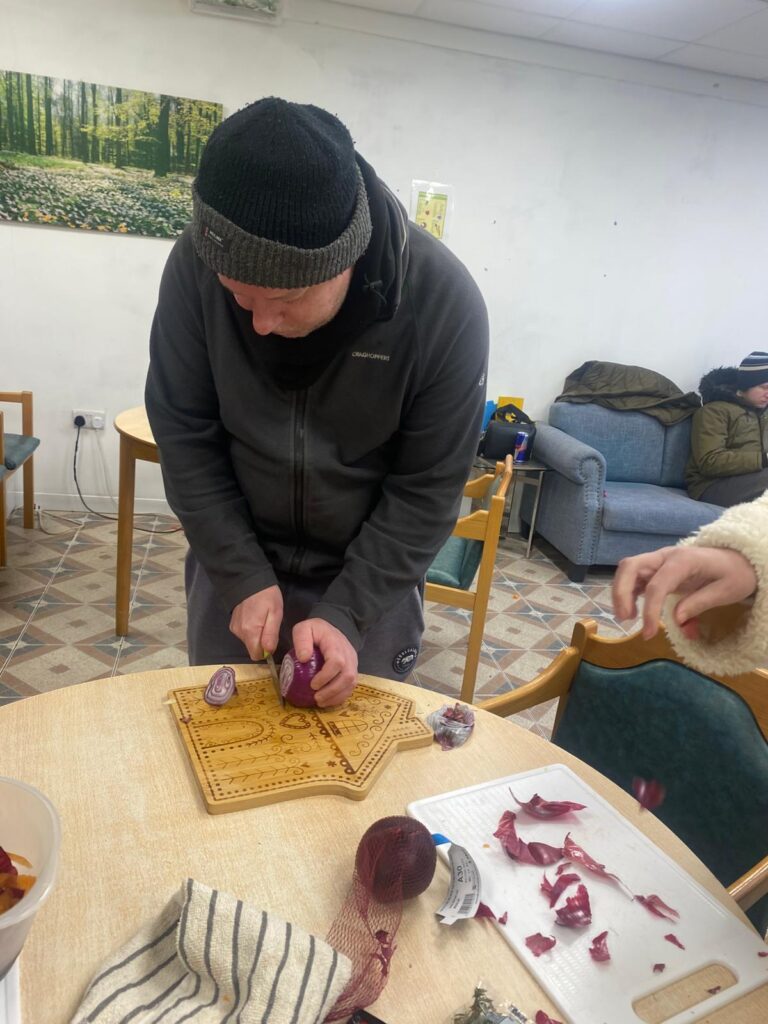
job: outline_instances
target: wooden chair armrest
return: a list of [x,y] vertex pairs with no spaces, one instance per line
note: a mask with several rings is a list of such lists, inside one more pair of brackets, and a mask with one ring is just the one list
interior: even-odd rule
[[29,436],[33,436],[34,432],[33,427],[33,394],[30,390],[20,392],[0,392],[0,402],[9,403],[21,404],[22,408],[22,434]]
[[739,904],[742,909],[746,910],[768,893],[768,856],[767,856],[728,887],[728,894]]
[[478,708],[504,717],[535,706],[549,700],[562,697],[568,691],[580,661],[580,653],[575,647],[569,647],[560,652],[548,668],[533,681],[518,688],[512,692],[499,695],[477,703]]

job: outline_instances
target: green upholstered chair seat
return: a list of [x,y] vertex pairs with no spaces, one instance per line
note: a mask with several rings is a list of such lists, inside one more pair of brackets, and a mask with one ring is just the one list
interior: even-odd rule
[[[468,538],[451,536],[437,554],[426,575],[427,582],[469,591],[481,562],[483,551],[483,541]],[[493,496],[497,493],[501,480],[501,475],[494,479],[484,497],[481,506],[487,511]]]
[[[608,669],[581,662],[553,742],[590,764],[628,792],[634,776],[659,780],[668,788],[665,801],[654,813],[705,863],[722,884],[729,885],[768,854],[768,745],[748,705],[740,696],[724,686],[684,666],[661,659],[632,668]],[[762,932],[768,928],[768,896],[757,903],[747,914]]]
[[435,558],[427,573],[426,581],[464,590],[469,590],[480,563],[483,547],[482,541],[451,536]]
[[21,466],[39,445],[39,438],[30,436],[6,433],[3,435],[4,447],[4,464],[0,465],[0,478]]

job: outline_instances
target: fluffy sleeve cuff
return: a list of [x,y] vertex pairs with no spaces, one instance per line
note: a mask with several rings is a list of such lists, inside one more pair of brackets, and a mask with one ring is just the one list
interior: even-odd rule
[[704,673],[731,676],[768,666],[768,494],[752,502],[732,507],[714,522],[704,527],[681,544],[732,549],[740,553],[750,562],[756,573],[758,587],[750,609],[737,630],[724,638],[711,642],[704,636],[697,640],[688,639],[674,621],[672,613],[677,597],[668,599],[663,617],[664,624],[673,647],[681,658],[693,668]]

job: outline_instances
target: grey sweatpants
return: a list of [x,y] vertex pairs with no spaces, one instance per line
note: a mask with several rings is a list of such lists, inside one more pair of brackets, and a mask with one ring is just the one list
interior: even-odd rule
[[768,469],[763,469],[758,471],[721,478],[709,485],[701,495],[699,500],[719,505],[725,507],[729,507],[754,500],[762,495],[768,488]]
[[[244,645],[229,629],[230,613],[218,597],[205,570],[189,550],[185,562],[185,585],[187,601],[187,634],[189,664],[196,665],[250,663],[251,659]],[[423,585],[412,591],[366,632],[363,646],[358,655],[358,669],[360,673],[403,681],[415,667],[424,628]],[[293,625],[306,618],[327,588],[327,581],[314,581],[292,577],[279,580],[284,602],[284,612],[276,658],[278,662],[293,645],[291,637]]]

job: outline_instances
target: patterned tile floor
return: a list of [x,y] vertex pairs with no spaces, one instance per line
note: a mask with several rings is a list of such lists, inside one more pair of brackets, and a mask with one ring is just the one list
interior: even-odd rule
[[[18,510],[8,525],[8,565],[0,570],[0,704],[90,679],[186,664],[184,591],[182,569],[186,540],[171,517],[140,517],[134,537],[130,635],[122,639],[114,633],[114,575],[117,523],[88,514],[43,515],[44,532],[23,530]],[[630,628],[617,625],[610,612],[611,569],[591,574],[583,584],[572,584],[555,561],[556,552],[544,542],[535,542],[531,559],[525,559],[523,542],[515,535],[503,539],[499,549],[476,688],[479,699],[510,690],[536,676],[567,643],[576,620],[595,617],[605,635],[621,635]],[[470,613],[428,602],[422,652],[410,682],[455,697],[460,690]],[[550,703],[523,713],[514,720],[548,738],[555,709]]]

